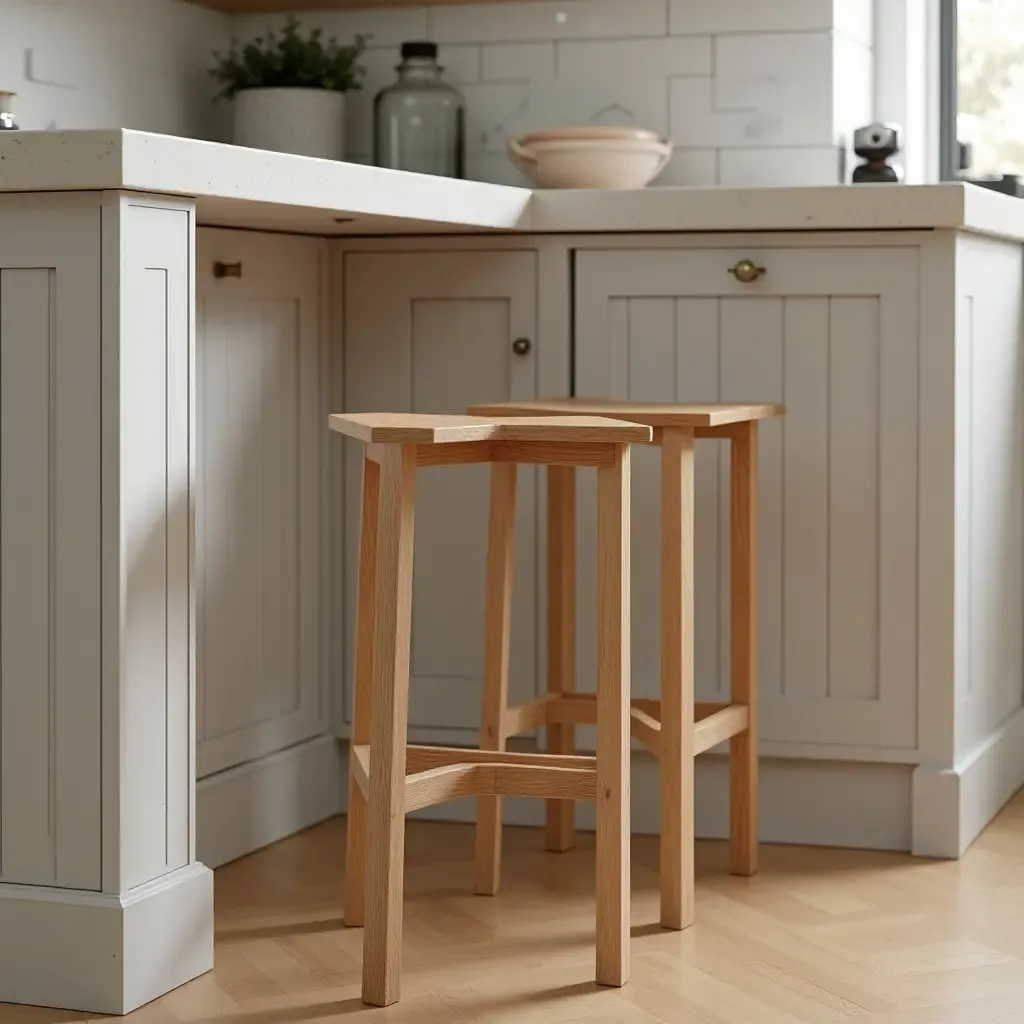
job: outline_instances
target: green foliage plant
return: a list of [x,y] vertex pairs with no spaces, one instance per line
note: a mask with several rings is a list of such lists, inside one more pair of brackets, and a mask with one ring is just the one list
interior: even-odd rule
[[291,16],[279,34],[269,28],[265,36],[255,38],[243,45],[233,40],[227,52],[214,51],[215,66],[208,72],[220,87],[216,99],[230,98],[242,90],[264,88],[304,88],[351,92],[361,90],[365,70],[358,62],[366,47],[367,36],[356,35],[352,44],[342,46],[335,37],[324,39],[321,28],[314,29],[304,36],[298,18]]

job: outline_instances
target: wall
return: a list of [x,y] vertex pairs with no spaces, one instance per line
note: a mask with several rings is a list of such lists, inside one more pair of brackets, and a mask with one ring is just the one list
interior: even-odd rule
[[0,87],[19,92],[16,110],[22,128],[81,128],[118,126],[206,138],[224,137],[228,110],[211,106],[212,83],[206,74],[211,50],[225,41],[229,19],[217,13],[176,0],[3,0],[3,27],[0,36]]
[[[302,19],[346,40],[358,31],[371,34],[365,91],[349,100],[348,158],[368,162],[372,152],[372,96],[391,79],[401,41],[426,38],[438,41],[449,78],[463,90],[468,104],[468,159],[471,177],[520,185],[523,180],[504,155],[505,137],[523,131],[579,122],[636,123],[674,137],[678,152],[659,185],[834,183],[849,175],[842,159],[842,143],[852,127],[869,122],[872,112],[872,5],[870,0],[653,0],[544,0],[537,2],[404,8],[398,10],[311,12]],[[233,33],[247,39],[281,20],[258,15],[234,19]]]

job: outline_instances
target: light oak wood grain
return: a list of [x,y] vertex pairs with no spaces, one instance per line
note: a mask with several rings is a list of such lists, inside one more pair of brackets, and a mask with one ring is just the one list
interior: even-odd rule
[[443,802],[477,794],[481,789],[478,773],[479,765],[467,764],[451,764],[430,769],[407,777],[405,789],[405,811],[408,813]]
[[367,786],[358,786],[361,765],[356,764],[356,751],[371,740],[372,689],[374,666],[373,648],[376,599],[376,573],[380,472],[380,465],[368,457],[363,459],[363,487],[357,598],[355,653],[355,688],[352,725],[350,739],[349,826],[347,831],[345,921],[348,926],[359,927],[364,923],[365,844]]
[[629,724],[630,636],[630,450],[624,446],[615,467],[598,470],[597,589],[597,883],[597,982],[609,986],[625,986],[630,974],[630,786]]
[[630,708],[630,727],[631,737],[640,742],[652,753],[657,757],[661,756],[662,742],[661,736],[662,730],[661,723],[637,708]]
[[651,428],[642,425],[600,416],[539,416],[477,417],[466,415],[447,415],[367,412],[363,413],[332,414],[329,419],[330,429],[370,444],[436,444],[490,440],[497,441],[572,442],[585,444],[590,442],[611,443],[648,442],[652,436]]
[[[742,705],[731,705],[696,722],[693,729],[693,754],[699,754],[732,737],[738,737],[749,728],[749,709]],[[737,835],[743,837],[743,841],[747,843],[746,836],[749,829],[744,829]]]
[[[370,744],[352,745],[350,747],[350,772],[352,784],[365,801],[369,791],[370,763]],[[346,857],[346,874],[360,863]],[[354,821],[352,811],[352,806],[350,802],[348,834],[352,832]],[[346,915],[346,924],[351,924]],[[350,835],[347,840],[351,843]]]
[[[547,470],[547,685],[549,695],[570,692],[575,689],[575,544],[576,474],[574,468],[552,467]],[[546,846],[550,851],[561,852],[572,848],[575,843],[573,804],[565,801],[549,801],[546,806]],[[574,729],[571,721],[549,718],[547,730],[547,750],[557,754],[571,754],[574,750]]]
[[506,417],[513,416],[563,415],[584,416],[589,415],[620,419],[653,427],[712,427],[782,416],[786,407],[777,403],[701,403],[691,404],[635,402],[593,398],[577,397],[548,399],[520,402],[489,403],[472,406],[467,410],[470,414],[483,417],[494,416]]
[[[484,663],[481,704],[480,748],[486,750],[504,751],[507,734],[504,729],[504,716],[507,703],[516,503],[516,464],[504,463],[491,466],[489,527],[486,572]],[[481,796],[477,803],[475,874],[475,893],[493,896],[499,888],[501,861],[501,801],[499,796]]]
[[758,424],[750,423],[744,434],[732,442],[730,486],[731,542],[731,583],[730,596],[731,618],[731,702],[746,706],[749,727],[732,738],[730,746],[730,831],[732,846],[732,870],[739,875],[752,875],[757,871],[758,861],[758,563],[757,530],[758,508]]
[[415,450],[409,446],[392,446],[385,452],[381,470],[376,582],[370,776],[367,819],[366,911],[363,970],[363,999],[372,1005],[386,1006],[398,1000],[400,992],[405,808],[405,777],[414,525]]
[[531,731],[547,723],[549,701],[547,697],[541,697],[529,702],[508,708],[503,713],[503,728],[506,736],[512,736]]
[[[659,929],[658,839],[633,837],[633,970],[630,984],[620,990],[596,987],[588,953],[594,924],[594,835],[581,832],[577,848],[556,858],[545,851],[539,829],[506,828],[502,893],[492,901],[465,896],[472,826],[410,820],[406,837],[406,962],[403,1002],[384,1010],[366,1010],[360,1002],[360,932],[345,929],[338,915],[345,884],[339,865],[345,842],[345,818],[337,818],[217,870],[216,962],[212,972],[135,1012],[131,1024],[273,1024],[334,1019],[379,1024],[643,1024],[757,1021],[792,1024],[1020,1024],[1024,942],[1019,935],[1019,879],[1024,876],[1024,798],[1017,796],[960,862],[939,862],[890,853],[765,845],[758,877],[730,877],[728,843],[703,841],[697,843],[697,925],[681,935]],[[65,1024],[76,1015],[37,1007],[4,1006],[4,1024]]]
[[477,749],[434,746],[408,745],[406,769],[409,774],[447,765],[465,763],[509,764],[509,765],[588,769],[596,767],[595,757],[586,755],[563,755],[514,751],[490,751]]
[[694,481],[694,438],[690,428],[672,426],[662,430],[662,484],[660,632],[661,652],[660,818],[661,836],[661,925],[666,928],[681,929],[692,924],[695,912],[693,862],[694,834],[694,586],[693,575]]

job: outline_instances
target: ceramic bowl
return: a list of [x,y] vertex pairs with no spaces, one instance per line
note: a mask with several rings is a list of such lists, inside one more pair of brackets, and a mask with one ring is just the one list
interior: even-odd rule
[[653,133],[637,129],[622,129],[603,126],[591,126],[586,128],[566,129],[535,133],[507,140],[509,158],[536,187],[545,189],[572,188],[630,189],[644,188],[660,174],[673,155],[671,143]]

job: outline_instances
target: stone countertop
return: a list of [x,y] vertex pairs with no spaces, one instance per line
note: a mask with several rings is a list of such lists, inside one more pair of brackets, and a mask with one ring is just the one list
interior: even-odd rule
[[1024,202],[975,186],[959,183],[912,186],[875,185],[768,188],[653,188],[624,191],[587,190],[545,191],[434,177],[121,129],[0,133],[0,192],[125,190],[195,198],[199,224],[329,235],[474,233],[485,232],[564,233],[906,230],[947,228],[1024,241]]

